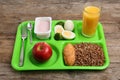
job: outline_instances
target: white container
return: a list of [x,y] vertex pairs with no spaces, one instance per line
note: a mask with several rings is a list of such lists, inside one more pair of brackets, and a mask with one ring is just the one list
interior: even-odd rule
[[[39,39],[48,39],[50,36],[51,30],[52,18],[50,17],[36,17],[35,20],[35,25],[34,32]],[[42,24],[45,23],[47,24]],[[48,25],[47,27],[45,26]],[[40,25],[40,23],[41,23],[41,24]]]

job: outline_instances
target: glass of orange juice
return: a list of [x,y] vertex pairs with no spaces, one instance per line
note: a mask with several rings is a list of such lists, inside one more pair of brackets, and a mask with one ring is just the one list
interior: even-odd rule
[[97,27],[99,20],[101,9],[100,3],[99,5],[98,2],[88,2],[90,3],[86,3],[83,11],[83,21],[82,30],[82,34],[86,37],[91,37],[95,35]]

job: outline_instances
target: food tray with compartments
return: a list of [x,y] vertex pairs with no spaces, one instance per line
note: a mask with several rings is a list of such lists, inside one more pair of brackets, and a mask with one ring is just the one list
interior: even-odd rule
[[[98,24],[97,30],[95,34],[96,35],[90,38],[85,37],[81,34],[82,22],[81,20],[72,20],[74,24],[74,29],[73,33],[74,32],[76,36],[74,39],[70,40],[56,40],[54,39],[55,31],[54,33],[54,28],[57,22],[62,21],[64,22],[66,20],[52,20],[52,30],[50,34],[51,35],[49,39],[44,39],[46,40],[40,39],[38,39],[34,33],[34,27],[32,30],[33,42],[34,43],[30,44],[30,38],[29,40],[30,35],[28,33],[28,36],[26,40],[25,41],[25,45],[24,49],[25,47],[24,60],[24,65],[21,67],[19,67],[19,61],[21,48],[22,44],[21,31],[21,26],[27,26],[28,22],[31,22],[33,26],[35,25],[35,21],[27,21],[23,22],[20,24],[19,25],[17,30],[16,37],[14,45],[13,54],[11,62],[12,67],[16,70],[20,71],[27,70],[102,70],[108,67],[109,63],[109,59],[106,43],[104,35],[103,27],[101,23]],[[93,43],[97,44],[101,46],[104,52],[105,60],[104,64],[101,66],[67,66],[64,62],[63,56],[63,52],[64,46],[68,43],[74,44],[79,43],[83,43],[81,42],[86,42]],[[32,53],[32,49],[35,44],[39,42],[47,42],[52,48],[52,54],[51,58],[47,61],[43,63],[38,62],[33,58]]]

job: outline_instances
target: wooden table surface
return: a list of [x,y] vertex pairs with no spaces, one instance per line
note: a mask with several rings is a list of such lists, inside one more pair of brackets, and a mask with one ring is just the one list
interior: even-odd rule
[[72,19],[81,20],[82,18],[82,9],[85,2],[84,0],[0,0],[0,80],[89,80],[120,80],[120,0],[103,0],[102,9],[102,13],[100,21],[103,25],[108,51],[110,59],[110,64],[108,68],[102,71],[83,71],[75,70],[69,71],[71,70],[61,71],[26,71],[22,72],[16,71],[11,67],[11,59],[13,52],[13,50],[15,39],[17,28],[17,27],[19,24],[20,23],[27,20],[33,20],[36,18],[34,17],[43,16],[50,16],[54,19],[64,19],[64,20],[68,19]]

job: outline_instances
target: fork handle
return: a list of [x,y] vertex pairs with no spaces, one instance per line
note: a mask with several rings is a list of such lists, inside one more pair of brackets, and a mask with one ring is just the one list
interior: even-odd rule
[[19,65],[20,67],[23,66],[24,60],[24,38],[22,41],[22,46],[20,56],[20,60]]
[[30,29],[30,43],[32,43],[32,31]]

